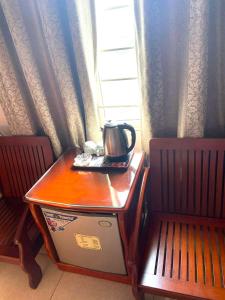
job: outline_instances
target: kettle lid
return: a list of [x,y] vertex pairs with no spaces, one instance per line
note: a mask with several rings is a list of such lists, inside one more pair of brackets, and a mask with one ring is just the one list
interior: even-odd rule
[[118,123],[114,122],[111,121],[113,120],[107,120],[105,124],[104,123],[104,127],[113,128],[113,127],[117,127],[118,125]]

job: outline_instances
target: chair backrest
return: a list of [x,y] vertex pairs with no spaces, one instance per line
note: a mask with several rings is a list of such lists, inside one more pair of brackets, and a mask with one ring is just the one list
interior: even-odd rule
[[0,138],[0,182],[3,195],[6,198],[14,198],[21,199],[32,186],[50,166],[53,161],[53,154],[50,142],[48,137],[27,136],[5,136]]
[[225,192],[224,188],[225,172],[225,139],[177,138],[163,138],[161,139],[152,139],[150,142],[150,192],[151,210],[155,211],[184,214],[202,216],[208,217],[225,218]]

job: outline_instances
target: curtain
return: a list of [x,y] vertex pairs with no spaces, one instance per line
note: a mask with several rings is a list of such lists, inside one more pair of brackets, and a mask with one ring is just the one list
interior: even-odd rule
[[142,120],[143,144],[147,152],[149,139],[153,137],[175,136],[182,137],[200,137],[204,136],[213,137],[225,136],[225,6],[225,1],[221,0],[135,0],[135,13],[137,29],[137,40],[143,103]]
[[0,105],[0,136],[3,135],[8,135],[9,133],[8,123],[7,122],[3,111]]
[[52,142],[56,155],[58,155],[69,146],[82,146],[85,139],[98,140],[100,136],[95,101],[98,96],[98,82],[95,75],[95,18],[92,0],[34,0],[30,1],[24,0],[0,0],[0,101],[12,134],[45,134],[49,136]]

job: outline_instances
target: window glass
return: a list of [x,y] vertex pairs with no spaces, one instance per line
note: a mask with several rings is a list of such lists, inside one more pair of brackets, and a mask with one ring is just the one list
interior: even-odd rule
[[119,107],[115,108],[113,107],[111,108],[105,108],[105,116],[106,120],[122,121],[127,120],[140,120],[139,109],[138,107]]
[[139,93],[139,86],[137,78],[132,80],[128,80],[108,81],[103,81],[101,85],[102,95],[103,105],[108,106],[120,106],[121,104],[126,105],[137,105],[139,98],[140,98]]
[[[130,7],[123,7],[125,8],[110,10],[106,11],[99,20],[99,35],[101,35],[101,39],[99,41],[99,49],[112,49],[117,48],[132,47],[134,44],[134,40],[133,19],[130,13]],[[124,16],[126,17],[124,21]]]
[[101,10],[102,9],[109,9],[117,7],[128,6],[130,5],[131,1],[132,0],[96,0],[96,3],[97,9]]
[[101,80],[118,79],[130,78],[137,77],[137,67],[136,54],[134,49],[131,49],[127,50],[113,51],[105,52],[101,53],[99,59],[100,59],[99,64],[99,68],[100,78]]
[[95,0],[96,6],[97,34],[97,71],[100,79],[101,91],[101,99],[98,99],[98,109],[102,127],[105,121],[109,120],[125,122],[131,125],[135,128],[137,135],[137,148],[140,149],[141,145],[140,139],[141,139],[140,131],[141,127],[140,108],[140,94],[139,81],[137,69],[137,60],[135,40],[135,33],[133,7],[133,0]]

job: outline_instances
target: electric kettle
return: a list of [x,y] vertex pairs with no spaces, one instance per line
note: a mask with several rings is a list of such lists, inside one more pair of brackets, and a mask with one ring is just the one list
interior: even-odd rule
[[[134,129],[132,126],[125,123],[115,123],[111,121],[109,121],[105,123],[103,131],[103,140],[105,155],[109,160],[114,161],[119,161],[125,159],[130,151],[134,148],[136,140],[136,134]],[[128,146],[128,139],[126,134],[126,130],[130,131],[131,135],[131,144],[132,145]]]

